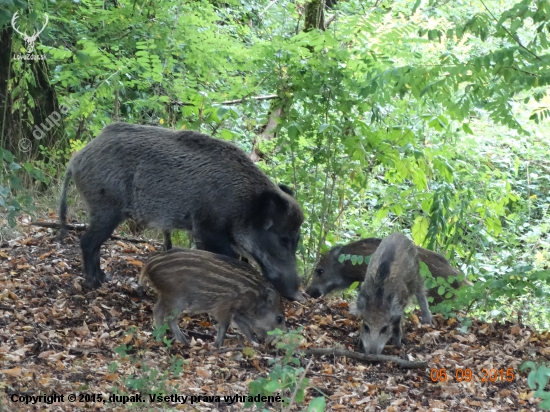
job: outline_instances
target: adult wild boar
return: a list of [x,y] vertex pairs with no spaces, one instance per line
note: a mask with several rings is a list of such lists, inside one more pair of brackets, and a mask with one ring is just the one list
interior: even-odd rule
[[198,249],[234,257],[238,253],[253,258],[259,265],[264,275],[283,296],[291,300],[300,299],[295,253],[300,235],[300,227],[304,219],[302,209],[287,187],[275,185],[248,157],[243,151],[231,143],[191,131],[175,131],[158,127],[116,123],[108,126],[70,160],[63,186],[60,209],[61,239],[66,232],[66,198],[68,184],[72,178],[90,213],[90,225],[81,239],[85,280],[90,287],[99,287],[107,278],[100,266],[100,247],[120,223],[129,217],[141,224],[164,230],[166,248],[171,248],[168,235],[173,228],[191,231]]
[[380,354],[391,336],[394,343],[397,347],[401,345],[401,323],[405,308],[411,297],[415,295],[421,308],[422,322],[431,325],[432,319],[425,293],[423,281],[419,271],[419,261],[417,248],[405,235],[394,233],[383,240],[373,255],[369,263],[365,279],[361,287],[356,304],[356,310],[362,317],[362,324],[360,338],[364,349],[367,354]]
[[[334,290],[340,290],[348,288],[356,281],[363,282],[367,271],[368,264],[354,264],[349,260],[342,263],[337,260],[341,254],[368,256],[372,255],[377,249],[383,240],[378,238],[367,238],[344,245],[338,245],[322,256],[314,271],[313,279],[306,293],[314,298],[327,294]],[[435,252],[417,246],[420,260],[426,264],[434,278],[441,277],[447,279],[451,276],[456,277],[462,274],[456,268],[452,267],[445,257]],[[437,288],[428,290],[428,296],[433,297],[433,305],[440,303],[445,298],[437,293]],[[456,289],[462,286],[473,284],[466,280],[459,282],[455,279],[450,285]]]
[[268,336],[267,332],[277,328],[286,331],[284,306],[279,295],[267,281],[248,264],[228,257],[204,251],[175,248],[152,257],[142,269],[139,280],[141,286],[147,277],[160,296],[153,312],[156,327],[161,326],[166,319],[175,338],[188,346],[189,342],[178,326],[178,316],[183,310],[189,314],[208,313],[218,321],[218,334],[215,344],[218,348],[222,346],[229,324],[234,321],[250,342],[257,343],[257,339],[269,341],[273,338]]

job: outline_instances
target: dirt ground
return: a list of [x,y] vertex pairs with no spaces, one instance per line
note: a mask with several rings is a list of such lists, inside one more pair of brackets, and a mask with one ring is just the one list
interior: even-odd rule
[[[114,240],[107,241],[101,251],[102,265],[111,276],[111,282],[94,291],[83,287],[78,233],[72,231],[63,244],[55,241],[56,230],[27,226],[25,234],[15,239],[0,241],[0,385],[1,403],[5,411],[158,410],[215,411],[243,409],[244,403],[220,403],[213,396],[234,395],[246,396],[249,392],[248,383],[269,372],[269,361],[279,355],[274,348],[263,345],[253,350],[236,350],[214,353],[213,339],[214,331],[207,315],[183,319],[179,322],[193,337],[190,349],[174,342],[170,348],[152,337],[152,308],[155,302],[155,292],[147,288],[144,296],[137,291],[137,274],[142,264],[160,245]],[[315,357],[306,375],[310,379],[305,401],[291,410],[307,410],[306,404],[316,396],[326,395],[327,411],[536,411],[538,402],[527,384],[527,372],[519,373],[519,367],[524,360],[546,361],[550,359],[550,333],[540,334],[523,325],[474,323],[466,333],[460,332],[460,322],[435,315],[435,327],[420,326],[416,312],[405,321],[403,348],[387,346],[384,353],[408,360],[426,361],[428,368],[404,369],[392,362],[367,363],[348,358],[329,355]],[[334,348],[357,350],[359,323],[357,318],[349,314],[348,302],[337,297],[302,303],[287,303],[287,325],[291,328],[303,327],[303,348]],[[179,377],[154,378],[170,385],[179,385],[175,393],[181,396],[165,405],[144,395],[149,387],[136,391],[145,396],[130,406],[122,404],[123,398],[112,397],[123,388],[123,380],[148,373],[148,367],[165,372],[177,358],[183,361],[183,370]],[[121,345],[133,346],[123,358],[114,351]],[[32,396],[46,395],[33,405],[23,403]],[[225,348],[237,348],[239,344],[236,339],[227,339]],[[284,405],[273,403],[269,410],[284,410]],[[309,361],[309,356],[301,356],[303,368]],[[197,400],[190,405],[192,395]]]

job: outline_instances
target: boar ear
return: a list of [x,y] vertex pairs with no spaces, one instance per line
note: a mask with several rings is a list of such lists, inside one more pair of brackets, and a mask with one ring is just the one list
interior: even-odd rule
[[283,198],[280,194],[272,191],[265,191],[257,196],[251,205],[251,211],[250,216],[253,216],[256,225],[268,230],[273,224],[273,220],[277,215],[284,214],[287,210],[289,206],[287,200]]
[[268,219],[264,221],[262,226],[264,230],[269,230],[273,225],[273,221],[272,219]]
[[278,185],[278,186],[281,190],[289,195],[294,197],[294,191],[289,187],[285,185],[281,184]]

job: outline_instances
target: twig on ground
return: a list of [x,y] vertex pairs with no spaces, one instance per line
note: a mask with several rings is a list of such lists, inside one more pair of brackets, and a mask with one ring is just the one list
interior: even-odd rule
[[342,356],[367,362],[395,362],[399,367],[407,369],[422,368],[427,368],[427,362],[415,361],[408,361],[394,356],[380,355],[368,355],[350,351],[330,348],[313,348],[305,351],[305,355],[320,355],[318,356],[327,355]]
[[[132,243],[143,243],[156,244],[160,245],[160,242],[153,242],[149,240],[133,238],[119,237],[121,236],[111,235],[109,239],[125,241]],[[60,224],[55,222],[50,222],[34,221],[29,223],[30,225],[48,228],[59,229],[61,228]],[[75,225],[71,224],[67,224],[66,226],[68,230],[81,231],[85,231],[88,227],[84,224],[77,224]]]
[[223,348],[207,352],[204,355],[218,354],[230,352],[235,351],[241,351],[245,348],[243,347],[238,347],[234,348]]

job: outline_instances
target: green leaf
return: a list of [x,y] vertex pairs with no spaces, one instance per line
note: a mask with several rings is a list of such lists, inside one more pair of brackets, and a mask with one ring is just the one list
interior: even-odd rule
[[324,131],[331,126],[329,125],[331,124],[325,124],[327,123],[323,124],[319,127],[318,133],[322,133]]
[[248,357],[254,357],[256,355],[256,351],[253,348],[249,347],[245,347],[242,351],[243,355],[244,355]]
[[14,157],[12,153],[9,151],[5,149],[0,148],[0,153],[5,161],[12,163],[14,161]]
[[338,261],[341,263],[343,263],[345,260],[345,256],[346,255],[342,254],[338,257]]
[[413,7],[411,11],[411,14],[414,14],[420,5],[421,4],[421,0],[416,0],[415,5],[414,3]]
[[234,135],[230,130],[226,129],[222,129],[220,132],[221,137],[225,140],[232,140],[232,139]]
[[21,169],[21,166],[19,164],[12,162],[11,164],[10,162],[9,168],[12,172],[13,171]]
[[422,245],[427,235],[429,226],[429,221],[426,217],[418,216],[414,222],[411,230],[413,238],[416,244]]
[[389,210],[386,208],[380,208],[376,214],[376,219],[377,221],[381,221],[383,219],[387,216]]
[[356,265],[357,261],[357,257],[358,256],[355,255],[351,256],[351,261],[353,265]]
[[393,214],[394,212],[397,216],[401,216],[403,212],[403,208],[398,204],[397,203],[393,205],[392,208]]
[[357,281],[353,283],[352,284],[349,289],[349,291],[352,291],[357,289],[360,283],[360,282]]
[[271,393],[275,392],[281,388],[281,386],[280,382],[274,380],[270,380],[265,386],[265,390],[269,393]]
[[463,123],[462,127],[465,133],[472,135],[474,134],[470,127],[465,123]]
[[438,291],[437,291],[439,295],[443,295],[445,292],[445,287],[443,286],[439,286]]
[[310,403],[307,410],[309,412],[322,412],[324,411],[326,406],[326,402],[324,397],[318,397],[314,399],[310,402]]
[[432,278],[432,275],[426,263],[422,261],[420,261],[420,265],[419,271],[422,277],[426,279],[428,279]]
[[90,60],[90,56],[87,54],[81,51],[77,51],[76,54],[77,59],[82,63],[88,63]]
[[218,108],[217,113],[218,118],[221,119],[223,118],[225,114],[229,112],[229,108],[225,107],[226,106],[222,106]]

